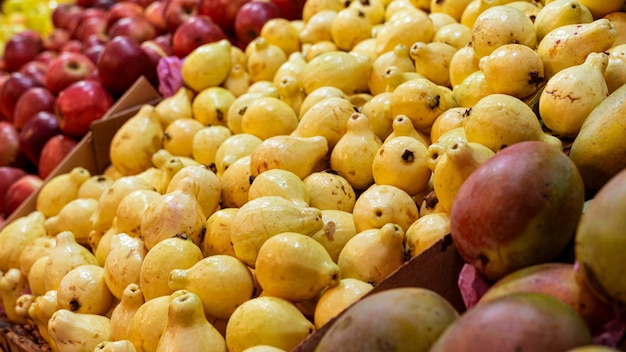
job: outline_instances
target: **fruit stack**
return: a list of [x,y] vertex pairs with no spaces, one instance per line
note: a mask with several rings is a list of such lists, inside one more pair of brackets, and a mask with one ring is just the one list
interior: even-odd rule
[[[114,351],[364,351],[380,349],[381,342],[389,350],[490,350],[575,351],[588,345],[611,350],[623,344],[625,291],[621,205],[626,203],[626,139],[622,134],[626,120],[626,39],[624,1],[558,0],[547,2],[508,1],[308,0],[303,4],[300,19],[269,18],[248,39],[236,36],[241,10],[267,2],[254,1],[241,5],[230,33],[158,60],[157,82],[164,98],[155,104],[142,104],[115,132],[107,149],[111,164],[97,173],[78,166],[47,179],[37,196],[35,208],[0,229],[0,296],[9,321],[34,325],[54,351]],[[379,289],[410,266],[450,247],[464,266],[442,285]],[[464,305],[458,308],[445,294],[453,290],[462,294]],[[167,2],[198,10],[203,5],[172,1]],[[453,259],[442,267],[458,267]]]
[[[1,42],[3,52],[0,69],[0,172],[0,225],[34,191],[89,130],[91,122],[99,119],[141,75],[147,78],[158,86],[156,65],[160,59],[167,56],[184,57],[193,49],[201,44],[227,38],[244,46],[250,41],[249,36],[257,36],[263,23],[272,17],[295,18],[301,13],[302,2],[257,2],[245,4],[249,1],[128,1],[84,0],[47,3],[36,1],[11,0],[3,2],[2,9],[12,25],[2,26],[3,30],[11,30],[11,35]],[[212,22],[210,14],[228,14]]]

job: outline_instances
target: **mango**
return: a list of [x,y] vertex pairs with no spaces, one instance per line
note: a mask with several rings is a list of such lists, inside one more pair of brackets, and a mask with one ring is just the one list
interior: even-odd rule
[[591,201],[578,226],[575,237],[575,256],[580,266],[580,277],[589,284],[593,291],[605,299],[622,307],[626,304],[626,283],[623,278],[623,274],[626,263],[624,259],[623,252],[626,241],[623,230],[626,223],[623,215],[626,198],[626,169],[613,177],[596,195]]
[[340,315],[328,329],[319,342],[315,351],[319,352],[340,351],[344,352],[361,351],[429,351],[442,332],[458,318],[459,314],[451,304],[438,294],[427,289],[415,287],[404,287],[391,289],[366,296],[351,306]]
[[524,292],[509,295],[482,305],[475,306],[466,312],[445,330],[433,347],[430,352],[451,351],[562,351],[591,343],[591,335],[583,319],[568,305],[556,298],[545,294]]
[[614,316],[611,306],[592,291],[586,283],[578,279],[574,264],[570,263],[552,262],[529,266],[512,273],[499,280],[485,292],[477,304],[484,304],[506,295],[518,292],[533,292],[544,293],[557,298],[566,303],[580,314],[587,323],[593,334],[603,332],[604,327]]
[[527,141],[514,144],[501,150],[483,163],[468,177],[458,190],[450,212],[450,226],[452,238],[465,261],[474,266],[485,279],[494,281],[514,271],[530,265],[551,261],[563,250],[573,237],[582,212],[584,201],[584,188],[581,176],[574,164],[563,151],[545,142]]

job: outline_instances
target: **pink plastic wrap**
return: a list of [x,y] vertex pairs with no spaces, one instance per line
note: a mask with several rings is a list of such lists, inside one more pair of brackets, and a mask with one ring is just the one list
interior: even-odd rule
[[160,59],[157,65],[157,72],[159,83],[158,91],[165,97],[171,96],[184,85],[182,78],[181,71],[183,59],[173,56],[168,56]]

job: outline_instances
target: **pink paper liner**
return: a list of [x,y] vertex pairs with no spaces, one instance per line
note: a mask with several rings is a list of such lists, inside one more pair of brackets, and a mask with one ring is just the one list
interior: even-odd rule
[[184,85],[181,73],[182,64],[184,59],[179,58],[175,56],[169,56],[160,59],[157,65],[157,74],[159,82],[158,91],[165,97],[169,97],[173,95]]

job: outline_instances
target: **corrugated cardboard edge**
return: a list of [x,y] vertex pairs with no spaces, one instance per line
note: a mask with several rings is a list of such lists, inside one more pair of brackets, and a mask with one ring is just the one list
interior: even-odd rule
[[[153,104],[162,98],[156,89],[144,77],[140,77],[123,96],[118,99],[101,120],[92,123],[90,130],[80,141],[70,154],[66,156],[44,181],[45,182],[58,175],[66,173],[79,166],[89,170],[91,174],[98,174],[103,172],[110,162],[109,155],[109,146],[113,136],[120,126],[136,113],[142,104]],[[20,217],[27,215],[36,209],[36,200],[40,190],[37,190],[8,217],[5,225]]]
[[[459,254],[449,234],[424,252],[410,260],[398,269],[369,292],[367,296],[386,290],[403,287],[419,287],[429,289],[439,294],[447,300],[461,313],[466,310],[457,282],[462,268],[465,263]],[[332,319],[321,328],[312,334],[295,348],[292,352],[313,352],[324,335],[342,313]]]

